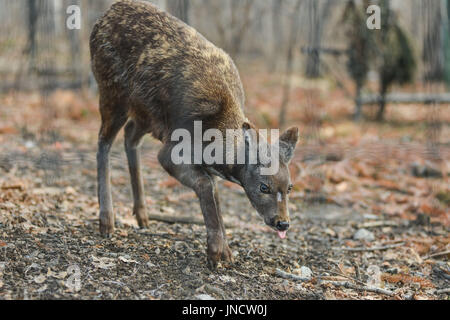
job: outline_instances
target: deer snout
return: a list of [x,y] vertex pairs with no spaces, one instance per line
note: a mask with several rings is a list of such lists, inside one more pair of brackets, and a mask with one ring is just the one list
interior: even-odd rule
[[276,224],[276,229],[279,231],[286,231],[289,227],[289,222],[287,221],[278,221]]
[[282,239],[284,239],[286,236],[287,231],[289,227],[289,219],[284,219],[280,217],[275,217],[277,218],[273,219],[272,227],[277,231],[278,236]]

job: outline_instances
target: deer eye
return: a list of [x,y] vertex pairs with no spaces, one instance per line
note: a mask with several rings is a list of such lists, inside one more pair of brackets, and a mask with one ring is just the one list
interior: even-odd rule
[[270,193],[270,189],[269,186],[265,185],[267,184],[262,183],[260,186],[260,190],[262,193],[266,193],[266,194]]
[[291,191],[293,187],[293,186],[291,183],[288,187],[287,193],[289,194]]

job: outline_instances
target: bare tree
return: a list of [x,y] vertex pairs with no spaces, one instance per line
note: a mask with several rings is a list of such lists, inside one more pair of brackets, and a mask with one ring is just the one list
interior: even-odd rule
[[370,63],[373,57],[371,57],[371,49],[373,49],[374,45],[370,30],[366,26],[366,20],[365,9],[368,5],[368,1],[365,0],[362,7],[356,5],[354,0],[350,0],[347,4],[344,12],[342,20],[345,24],[346,34],[348,40],[347,61],[347,69],[356,86],[355,101],[355,108],[354,119],[358,121],[362,119],[362,105],[361,92],[366,81],[368,72],[370,67]]
[[282,14],[283,10],[283,0],[272,0],[272,39],[273,39],[271,56],[270,63],[269,67],[272,72],[277,69],[279,58],[279,51],[282,46],[283,38]]
[[450,88],[450,0],[446,0],[445,6],[446,8],[445,16],[446,26],[444,29],[444,33],[445,45],[444,43],[445,49],[445,80],[448,87]]
[[294,49],[296,45],[298,36],[299,24],[299,10],[303,1],[304,0],[297,0],[290,20],[289,41],[287,52],[286,65],[286,69],[284,78],[283,83],[283,95],[282,102],[280,107],[279,122],[279,127],[282,128],[284,127],[286,120],[287,108],[289,101],[292,83],[293,63],[293,57]]
[[27,4],[28,12],[28,39],[27,52],[29,56],[30,61],[29,66],[30,69],[34,69],[36,62],[37,46],[36,37],[37,29],[37,25],[39,14],[39,2],[34,0],[28,0]]
[[[239,52],[241,48],[242,42],[249,28],[251,21],[251,10],[255,0],[231,0],[231,26],[232,30],[229,49],[231,57],[236,57]],[[241,6],[243,2],[243,6]]]
[[167,0],[167,9],[170,13],[186,23],[190,24],[189,23],[189,0]]
[[446,12],[444,10],[445,4],[441,1],[426,0],[422,3],[423,7],[423,20],[425,24],[425,34],[423,46],[423,56],[422,56],[425,68],[425,79],[428,81],[441,81],[443,78],[444,65],[445,61],[444,52],[444,48],[443,25],[445,21],[445,16]]
[[[333,4],[332,0],[327,0],[321,9],[320,6],[320,2],[316,0],[309,0],[309,7],[308,5],[310,23],[309,30],[309,46],[312,48],[319,48],[321,43],[324,27],[331,10]],[[320,50],[311,50],[307,56],[306,67],[306,76],[310,78],[315,78],[319,76],[320,68]]]

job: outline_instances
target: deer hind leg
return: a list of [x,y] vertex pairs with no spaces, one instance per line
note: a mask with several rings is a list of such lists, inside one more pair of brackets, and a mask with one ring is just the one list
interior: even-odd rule
[[133,212],[136,216],[139,227],[148,227],[149,221],[146,211],[144,190],[141,172],[140,153],[140,143],[143,137],[148,132],[139,123],[134,120],[130,120],[125,127],[125,148],[128,161],[133,197]]
[[100,208],[99,227],[101,235],[108,237],[114,230],[115,219],[114,217],[111,193],[110,172],[110,149],[118,133],[125,123],[127,119],[126,113],[118,111],[120,107],[116,102],[110,101],[106,101],[100,97],[100,109],[102,121],[101,128],[99,133],[97,159],[97,171],[98,193],[98,199]]

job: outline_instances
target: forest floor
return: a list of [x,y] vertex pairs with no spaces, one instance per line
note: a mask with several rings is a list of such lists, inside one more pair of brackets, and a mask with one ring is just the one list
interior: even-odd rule
[[[91,102],[79,101],[76,94],[60,92],[46,100],[49,105],[60,104],[58,108],[42,109],[40,97],[27,95],[1,96],[0,105],[0,299],[347,299],[448,299],[450,283],[449,189],[448,178],[450,148],[447,141],[439,147],[440,160],[429,160],[424,142],[414,138],[418,128],[389,130],[368,122],[363,128],[346,121],[339,125],[321,125],[326,143],[313,144],[301,141],[291,168],[295,188],[290,199],[291,227],[283,241],[263,223],[239,186],[221,180],[219,188],[229,244],[235,259],[234,264],[221,264],[215,272],[208,269],[206,263],[206,231],[203,225],[195,223],[169,223],[152,220],[148,229],[138,229],[131,210],[132,201],[122,135],[117,139],[112,152],[112,188],[117,227],[111,239],[104,239],[98,233],[98,207],[96,193],[96,136],[99,123],[94,98]],[[169,177],[157,163],[156,156],[160,143],[146,136],[142,152],[148,213],[168,217],[188,217],[201,221],[201,212],[195,194]],[[51,129],[47,121],[37,121],[38,114],[53,118]],[[380,138],[380,129],[387,134]]]

